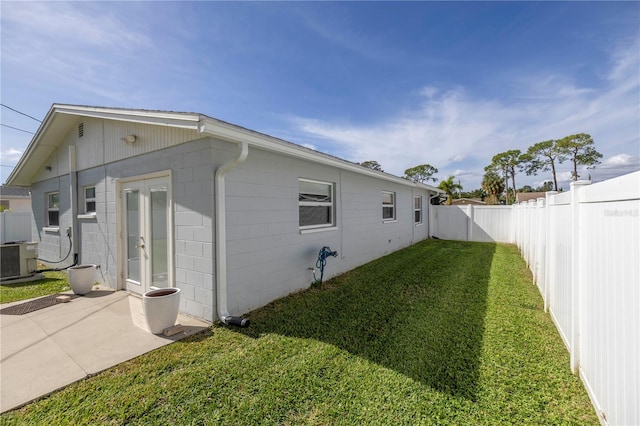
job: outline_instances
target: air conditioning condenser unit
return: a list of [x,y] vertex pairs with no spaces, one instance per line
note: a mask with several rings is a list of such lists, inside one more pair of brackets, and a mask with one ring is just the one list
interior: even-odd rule
[[0,280],[4,280],[17,278],[28,277],[34,274],[37,269],[37,251],[38,243],[34,242],[21,242],[17,243],[9,243],[0,245]]

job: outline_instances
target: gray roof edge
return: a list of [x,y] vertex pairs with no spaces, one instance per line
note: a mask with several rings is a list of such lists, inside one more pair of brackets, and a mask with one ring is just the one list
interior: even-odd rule
[[[54,103],[51,107],[22,156],[6,180],[6,185],[10,186],[22,169],[48,127],[55,118],[55,114],[75,114],[79,116],[91,116],[115,120],[124,119],[128,116],[133,121],[148,121],[152,124],[163,124],[169,126],[194,128],[202,133],[220,136],[216,133],[223,133],[226,139],[238,142],[244,141],[247,136],[256,145],[268,150],[287,153],[290,155],[334,166],[361,174],[379,178],[441,194],[445,193],[440,189],[427,184],[416,183],[398,176],[383,172],[376,171],[338,157],[318,151],[272,136],[199,113],[125,108],[115,107],[103,107]],[[226,131],[216,132],[215,127]]]

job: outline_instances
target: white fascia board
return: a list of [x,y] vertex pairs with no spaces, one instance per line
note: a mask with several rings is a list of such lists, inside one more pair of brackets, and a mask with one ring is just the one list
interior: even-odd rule
[[31,185],[18,182],[14,182],[23,169],[27,161],[25,161],[31,157],[38,146],[38,143],[44,133],[51,123],[55,105],[50,108],[50,109],[25,150],[20,159],[6,180],[6,185],[11,186],[20,186],[27,187]]
[[161,111],[136,110],[78,106],[68,105],[54,105],[56,113],[111,120],[157,125],[161,125],[180,128],[197,129],[200,118],[199,114],[165,112]]
[[159,125],[197,130],[201,118],[200,114],[141,110],[122,109],[58,104],[53,104],[35,134],[21,158],[6,181],[7,185],[20,186],[30,186],[30,182],[26,182],[33,176],[20,176],[27,163],[33,163],[34,153],[39,152],[46,152],[51,153],[56,147],[44,148],[40,142],[55,119],[57,114],[71,115],[79,117],[88,117],[146,124]]
[[213,119],[205,116],[200,123],[199,132],[219,139],[236,143],[245,142],[252,146],[273,152],[338,168],[404,185],[423,189],[437,193],[444,193],[439,189],[428,185],[415,183],[399,177],[365,168],[350,162],[301,146],[250,130]]

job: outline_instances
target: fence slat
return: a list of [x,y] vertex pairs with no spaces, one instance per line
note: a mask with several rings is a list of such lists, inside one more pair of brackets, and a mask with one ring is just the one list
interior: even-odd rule
[[570,354],[570,368],[580,376],[602,422],[606,424],[640,424],[640,297],[640,171],[592,185],[587,182],[573,182],[569,192],[560,193],[548,192],[545,198],[512,206],[435,206],[431,235],[445,239],[517,243],[544,300],[544,309],[550,314]]

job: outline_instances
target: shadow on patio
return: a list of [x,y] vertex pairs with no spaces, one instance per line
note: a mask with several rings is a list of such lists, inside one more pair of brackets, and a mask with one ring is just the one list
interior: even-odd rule
[[298,338],[313,339],[334,345],[356,355],[398,372],[442,392],[472,400],[476,400],[477,392],[489,277],[496,244],[430,240],[413,246],[372,262],[307,291],[287,297],[251,314],[252,327],[237,332],[256,338],[271,333]]

